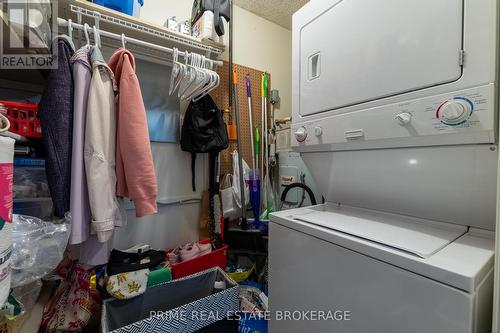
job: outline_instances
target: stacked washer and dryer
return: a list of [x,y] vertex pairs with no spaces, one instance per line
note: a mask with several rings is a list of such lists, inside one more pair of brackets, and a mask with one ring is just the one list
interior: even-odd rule
[[293,332],[390,333],[490,333],[492,329],[498,152],[498,73],[499,9],[497,0],[313,0],[293,16],[293,106],[292,145],[302,156],[326,201],[323,205],[273,213],[270,225],[270,306],[272,311],[348,311],[349,315],[330,320],[271,320],[270,333]]

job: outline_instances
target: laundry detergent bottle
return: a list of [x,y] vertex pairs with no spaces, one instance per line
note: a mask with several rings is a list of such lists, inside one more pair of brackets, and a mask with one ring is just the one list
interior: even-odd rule
[[11,268],[10,257],[12,249],[12,218],[13,196],[13,166],[14,146],[15,140],[0,136],[0,307],[4,304],[9,294],[11,278]]

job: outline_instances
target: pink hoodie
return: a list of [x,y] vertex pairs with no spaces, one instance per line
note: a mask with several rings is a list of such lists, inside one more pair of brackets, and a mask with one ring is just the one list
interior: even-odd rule
[[119,93],[117,99],[117,134],[116,157],[117,196],[127,197],[133,201],[136,209],[136,216],[141,217],[152,214],[157,213],[157,185],[152,156],[148,130],[145,109],[138,79],[135,72],[135,60],[132,54],[125,49],[120,48],[110,57],[109,66],[112,70],[118,83]]

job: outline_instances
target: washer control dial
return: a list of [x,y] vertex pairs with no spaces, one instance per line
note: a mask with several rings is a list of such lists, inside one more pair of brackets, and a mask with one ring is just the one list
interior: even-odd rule
[[443,123],[447,125],[458,125],[463,123],[468,120],[471,115],[473,110],[473,106],[472,102],[467,99],[463,98],[455,98],[452,100],[450,100],[442,104],[439,108],[436,115],[439,120]]
[[404,126],[410,124],[412,119],[412,114],[408,112],[400,112],[402,113],[398,113],[395,118],[399,123],[400,125]]
[[306,140],[307,136],[307,132],[305,127],[303,126],[299,128],[294,132],[295,137],[298,142],[303,142]]

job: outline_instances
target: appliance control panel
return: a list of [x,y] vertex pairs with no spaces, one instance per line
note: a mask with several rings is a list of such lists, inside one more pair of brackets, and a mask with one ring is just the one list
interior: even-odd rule
[[333,145],[340,150],[350,149],[377,148],[479,143],[495,143],[495,119],[496,109],[494,84],[457,92],[359,110],[333,115],[309,121],[297,122],[292,125],[292,146],[304,150],[308,147],[329,145]]

